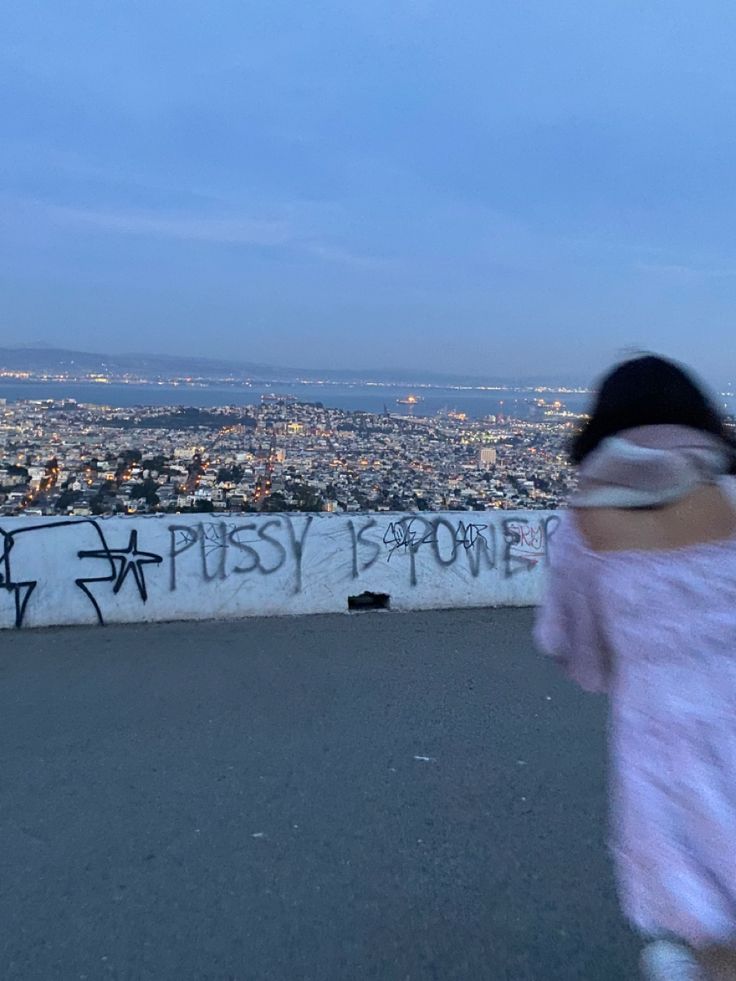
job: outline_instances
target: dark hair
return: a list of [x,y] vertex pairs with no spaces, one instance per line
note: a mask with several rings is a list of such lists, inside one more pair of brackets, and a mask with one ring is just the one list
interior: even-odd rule
[[711,399],[685,369],[672,361],[653,355],[645,355],[624,362],[618,365],[605,377],[600,385],[590,418],[576,435],[572,443],[570,456],[573,463],[580,464],[605,438],[622,431],[640,426],[670,424],[688,426],[720,437],[734,450],[734,465],[731,472],[736,472],[736,440],[725,430],[725,420]]

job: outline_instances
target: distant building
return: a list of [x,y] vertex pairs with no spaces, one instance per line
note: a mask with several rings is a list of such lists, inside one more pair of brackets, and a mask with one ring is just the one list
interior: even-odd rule
[[491,446],[483,446],[479,449],[478,458],[479,467],[488,467],[495,466],[497,459],[497,452],[495,447]]

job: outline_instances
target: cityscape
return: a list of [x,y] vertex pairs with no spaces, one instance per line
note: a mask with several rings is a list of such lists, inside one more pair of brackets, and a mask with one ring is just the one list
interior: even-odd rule
[[567,443],[580,418],[559,399],[528,398],[528,419],[494,414],[476,420],[457,410],[423,415],[421,397],[409,392],[383,413],[341,410],[279,394],[265,395],[252,405],[199,408],[176,406],[113,407],[81,403],[70,398],[0,400],[0,515],[89,515],[260,511],[336,512],[543,509],[562,507],[575,482],[566,454]]

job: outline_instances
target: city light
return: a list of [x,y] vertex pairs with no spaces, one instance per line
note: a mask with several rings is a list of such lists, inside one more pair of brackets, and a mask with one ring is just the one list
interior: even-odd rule
[[560,397],[548,402],[529,395],[527,419],[501,415],[475,420],[455,410],[429,415],[353,412],[328,408],[275,396],[245,407],[180,410],[175,407],[100,407],[68,400],[18,401],[4,407],[0,416],[0,437],[6,449],[0,459],[0,514],[20,513],[32,505],[34,513],[75,515],[124,513],[301,509],[334,511],[439,509],[536,508],[560,506],[574,484],[565,449],[570,429],[580,421]]

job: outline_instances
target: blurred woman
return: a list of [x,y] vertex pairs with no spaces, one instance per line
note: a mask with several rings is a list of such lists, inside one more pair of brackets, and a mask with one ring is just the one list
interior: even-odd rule
[[736,498],[728,475],[736,473],[736,446],[714,404],[684,369],[665,359],[646,355],[620,364],[603,380],[590,418],[575,439],[571,458],[579,468],[579,488],[553,541],[550,586],[536,623],[537,644],[586,690],[606,693],[610,696],[611,841],[622,904],[629,919],[651,941],[642,954],[642,970],[648,979],[736,979]]

